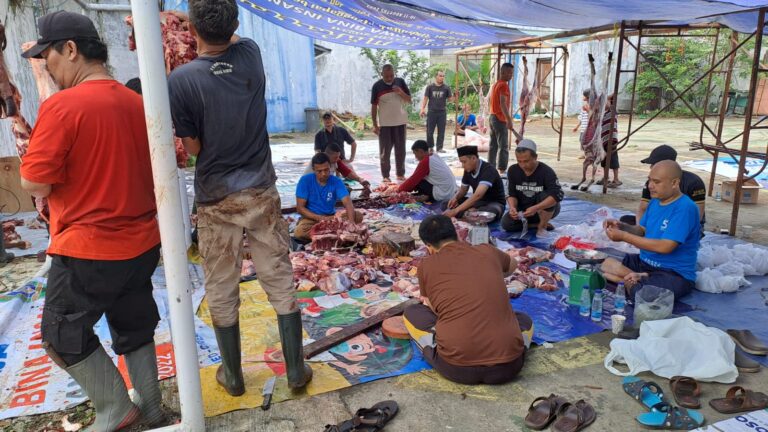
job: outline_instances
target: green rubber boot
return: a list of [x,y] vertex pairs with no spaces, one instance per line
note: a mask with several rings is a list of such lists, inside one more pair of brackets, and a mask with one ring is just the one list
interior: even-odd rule
[[245,393],[245,387],[241,364],[241,344],[239,323],[229,327],[214,327],[215,334],[222,359],[222,363],[217,370],[216,375],[217,382],[232,396],[240,396]]
[[140,410],[130,400],[125,383],[118,370],[101,345],[90,356],[76,364],[65,368],[66,372],[78,383],[88,396],[96,409],[96,420],[88,430],[96,432],[109,432],[119,430],[132,424],[140,418]]
[[309,365],[304,363],[302,339],[302,324],[300,311],[296,311],[289,314],[283,315],[278,315],[278,326],[287,373],[288,387],[292,389],[298,389],[303,387],[312,379],[313,373]]
[[135,391],[135,402],[138,406],[147,425],[151,427],[155,427],[166,423],[167,419],[162,409],[162,397],[158,380],[158,373],[156,353],[154,342],[151,342],[130,353],[124,355],[129,375]]

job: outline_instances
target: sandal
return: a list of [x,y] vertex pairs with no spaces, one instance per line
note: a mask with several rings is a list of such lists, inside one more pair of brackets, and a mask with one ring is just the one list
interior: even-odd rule
[[658,404],[666,402],[663,391],[657,383],[653,382],[648,382],[633,376],[628,376],[623,381],[623,387],[624,391],[646,407],[648,408],[652,408]]
[[741,349],[737,347],[735,351],[735,360],[734,362],[739,372],[748,373],[755,373],[760,371],[761,365],[760,363],[747,356]]
[[704,418],[702,414],[697,411],[687,409],[673,406],[665,402],[659,404],[650,412],[638,415],[636,419],[640,424],[649,429],[680,430],[689,430],[700,427],[704,424]]
[[731,414],[749,411],[753,411],[768,408],[768,396],[761,392],[756,392],[737,386],[733,386],[728,391],[725,398],[714,399],[709,402],[710,406],[717,411],[724,414]]
[[607,185],[608,188],[617,188],[623,184],[623,182],[619,181],[610,181]]
[[670,384],[675,401],[681,406],[685,408],[699,409],[701,405],[699,398],[701,391],[699,384],[695,379],[683,376],[673,376],[670,380]]
[[374,404],[370,409],[363,408],[358,410],[353,418],[345,421],[336,425],[326,425],[324,432],[373,432],[380,431],[391,419],[395,417],[399,410],[397,402],[389,400]]
[[551,394],[547,397],[537,397],[531,404],[528,410],[528,413],[524,419],[526,427],[535,430],[542,430],[548,426],[556,417],[559,408],[567,402],[565,399],[554,394]]
[[762,356],[768,355],[768,346],[758,338],[749,330],[742,330],[728,329],[726,332],[742,350],[750,354]]
[[575,432],[584,429],[593,423],[596,418],[596,413],[593,407],[582,399],[573,404],[568,402],[561,406],[558,412],[556,421],[552,426],[551,430],[555,432]]

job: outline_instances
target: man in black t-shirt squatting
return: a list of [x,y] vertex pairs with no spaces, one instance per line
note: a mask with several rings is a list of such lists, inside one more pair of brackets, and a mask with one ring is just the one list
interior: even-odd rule
[[[459,159],[464,169],[461,186],[456,195],[448,202],[443,215],[460,218],[466,210],[473,209],[490,212],[495,215],[494,221],[498,220],[504,212],[505,204],[505,194],[502,180],[496,169],[487,162],[479,159],[477,146],[465,146],[457,149]],[[466,195],[471,187],[473,193],[468,199]]]
[[517,146],[515,152],[517,163],[509,168],[507,173],[508,183],[508,196],[507,200],[510,210],[503,216],[501,223],[503,229],[507,231],[520,231],[524,228],[518,212],[522,212],[528,223],[528,227],[537,227],[537,236],[542,237],[550,226],[548,222],[560,213],[560,204],[564,195],[556,174],[552,168],[537,160],[537,147],[534,141],[525,138]]

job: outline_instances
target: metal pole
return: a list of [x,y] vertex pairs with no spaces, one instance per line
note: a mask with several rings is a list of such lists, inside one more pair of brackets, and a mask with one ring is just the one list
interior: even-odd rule
[[762,41],[765,24],[765,16],[766,8],[759,9],[758,22],[755,34],[755,47],[754,51],[747,105],[745,112],[744,134],[742,140],[742,145],[739,160],[739,166],[737,176],[729,234],[733,236],[735,235],[744,179],[745,166],[748,152],[751,124],[751,120],[759,70],[762,47]]
[[179,187],[183,221],[185,237],[185,244],[187,249],[191,246],[192,242],[191,233],[192,233],[191,218],[190,220],[191,214],[187,192],[185,173],[184,169],[177,169],[178,175]]
[[629,115],[627,129],[627,138],[626,142],[622,147],[626,145],[629,141],[632,123],[634,115],[635,102],[637,81],[639,64],[640,55],[640,51],[642,44],[642,40],[643,36],[642,32],[643,28],[642,25],[642,21],[638,26],[638,38],[636,50],[636,54],[634,66],[634,77],[632,86],[632,90]]
[[[739,45],[738,40],[738,33],[733,30],[730,38],[732,51],[729,58],[723,92],[721,99],[721,104],[715,144],[718,146],[724,145],[722,142],[722,136],[724,125],[725,116],[728,104],[728,95],[730,88],[732,76],[736,55],[736,47]],[[713,154],[713,162],[711,170],[709,182],[708,195],[712,196],[716,174],[717,164],[718,166],[719,151],[715,150]]]
[[458,96],[460,92],[459,85],[459,66],[460,56],[456,54],[455,69],[455,91],[456,99],[455,106],[456,110],[455,115],[455,122],[453,138],[454,144],[454,149],[456,149],[458,144],[458,135],[456,132],[458,125],[458,117],[460,100],[459,100]]
[[195,334],[184,229],[181,201],[166,76],[163,57],[158,4],[156,0],[133,0],[132,5],[140,78],[143,84],[143,97],[158,212],[163,258],[168,294],[171,328],[175,358],[182,418],[179,430],[201,432],[205,429],[201,388]]
[[[566,100],[567,72],[568,52],[564,47],[560,47],[562,52],[563,68],[562,80],[561,97],[560,103],[561,107],[559,131],[557,160],[560,161],[564,128],[564,121],[566,114],[566,109],[567,105]],[[557,80],[553,78],[553,84]],[[554,91],[553,94],[553,102],[554,100]],[[553,109],[553,116],[554,114],[554,107]]]
[[[611,105],[611,114],[612,120],[609,128],[608,143],[606,150],[603,186],[603,194],[607,194],[607,188],[610,166],[610,162],[613,151],[613,134],[617,129],[617,116],[618,112],[617,108],[619,87],[621,72],[626,23],[622,21],[620,26],[618,54],[616,65],[616,70],[613,95],[613,102]],[[610,76],[610,70],[606,76]]]
[[708,111],[708,104],[710,99],[712,79],[715,72],[711,70],[717,58],[717,50],[718,46],[720,29],[716,28],[716,34],[711,61],[710,64],[710,70],[706,90],[704,105],[703,120],[700,131],[700,142],[704,143],[703,142],[704,127],[706,122]]

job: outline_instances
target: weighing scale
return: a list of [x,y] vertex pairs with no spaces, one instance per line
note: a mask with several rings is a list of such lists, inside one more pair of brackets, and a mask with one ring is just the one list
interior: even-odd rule
[[[569,282],[569,294],[568,303],[578,305],[581,303],[581,296],[584,285],[588,286],[590,290],[590,300],[596,289],[602,289],[606,286],[606,281],[597,266],[603,262],[608,258],[607,254],[603,252],[592,250],[571,248],[563,251],[566,258],[576,263],[576,268],[571,271]],[[588,266],[588,268],[579,268],[582,266]]]
[[468,240],[470,244],[475,245],[485,244],[489,243],[489,230],[488,223],[494,220],[496,216],[492,213],[483,211],[470,210],[465,212],[462,220],[472,225],[469,231]]

